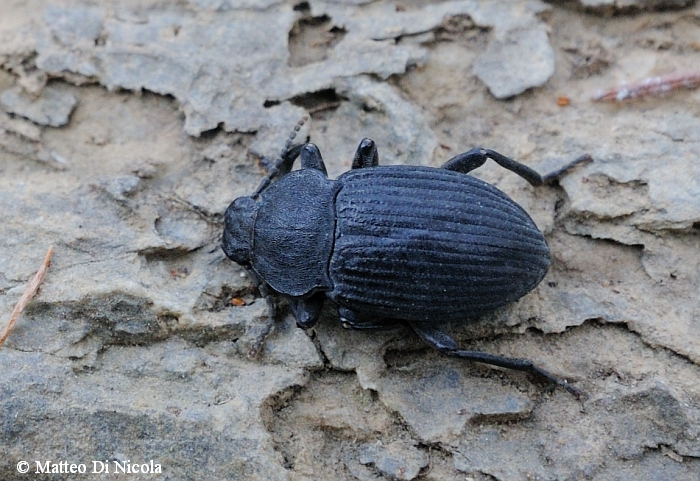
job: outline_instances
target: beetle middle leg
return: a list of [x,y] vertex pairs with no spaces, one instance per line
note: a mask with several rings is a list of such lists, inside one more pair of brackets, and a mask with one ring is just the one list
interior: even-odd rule
[[526,359],[505,357],[491,354],[479,351],[460,350],[455,340],[445,332],[436,327],[413,322],[409,322],[416,333],[427,343],[439,351],[447,355],[457,357],[468,360],[531,373],[539,376],[549,381],[562,387],[572,394],[578,399],[583,394],[580,390],[571,385],[565,380],[536,365],[531,361]]
[[358,330],[366,330],[387,331],[396,329],[405,326],[405,321],[396,319],[386,318],[377,318],[373,316],[364,315],[346,307],[341,306],[338,310],[342,326],[347,329]]
[[590,155],[584,154],[563,167],[543,176],[529,167],[499,153],[492,150],[480,148],[474,148],[464,153],[457,155],[443,164],[442,168],[462,173],[467,173],[483,165],[487,159],[492,159],[502,167],[515,173],[523,178],[533,186],[538,186],[555,181],[580,164],[593,161]]
[[303,329],[308,329],[312,327],[317,323],[326,298],[325,293],[321,292],[305,298],[291,297],[287,298],[293,313],[297,321],[297,326]]

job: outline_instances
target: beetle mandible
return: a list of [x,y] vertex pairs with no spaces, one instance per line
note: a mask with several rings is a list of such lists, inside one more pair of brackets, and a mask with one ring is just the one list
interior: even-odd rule
[[[299,327],[307,329],[316,324],[326,297],[336,303],[343,326],[355,329],[386,329],[406,322],[428,344],[446,354],[478,362],[535,373],[561,386],[578,397],[581,392],[566,381],[524,359],[507,358],[482,352],[462,350],[441,326],[441,321],[471,320],[522,297],[540,284],[550,265],[550,251],[543,235],[523,208],[495,187],[467,174],[490,158],[535,186],[553,181],[578,164],[592,159],[585,154],[561,169],[544,176],[530,168],[492,150],[476,148],[456,156],[438,168],[394,165],[379,166],[377,145],[370,139],[361,140],[350,170],[334,180],[329,179],[319,148],[310,143],[290,145],[303,120],[296,126],[275,164],[252,196],[236,198],[226,210],[222,246],[227,257],[247,269],[268,303],[271,329],[275,307],[269,290],[287,298]],[[301,170],[290,171],[297,156],[301,161]],[[256,352],[265,335],[261,336],[250,352]]]

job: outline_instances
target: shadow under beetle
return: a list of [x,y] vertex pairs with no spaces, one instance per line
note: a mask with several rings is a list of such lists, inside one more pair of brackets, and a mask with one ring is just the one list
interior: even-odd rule
[[[269,289],[287,298],[300,328],[307,329],[316,324],[326,297],[337,304],[342,325],[354,329],[387,329],[407,322],[424,341],[445,354],[483,363],[535,373],[559,385],[578,397],[581,391],[528,360],[503,357],[482,352],[462,350],[441,327],[442,321],[469,320],[523,297],[540,283],[550,266],[550,252],[544,237],[524,209],[494,186],[466,174],[490,159],[536,186],[555,180],[579,163],[592,160],[584,155],[560,170],[543,176],[526,166],[492,150],[476,148],[456,156],[439,168],[400,165],[378,166],[378,150],[373,140],[363,139],[356,152],[351,169],[336,180],[329,180],[319,149],[309,142],[291,147],[294,131],[254,195],[235,199],[226,211],[222,245],[225,255],[248,270],[268,303],[271,329],[275,307]],[[297,156],[301,159],[301,170],[290,171]],[[263,335],[250,352],[254,354],[263,342]]]

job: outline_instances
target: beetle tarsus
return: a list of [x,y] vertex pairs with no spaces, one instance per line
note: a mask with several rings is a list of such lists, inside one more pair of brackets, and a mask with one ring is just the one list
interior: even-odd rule
[[445,354],[476,362],[493,365],[519,371],[528,372],[536,375],[565,389],[578,399],[581,397],[581,391],[571,385],[565,380],[536,365],[527,359],[505,357],[478,351],[443,349],[438,349]]
[[536,365],[531,361],[526,359],[505,357],[478,351],[463,350],[458,349],[456,341],[447,333],[438,327],[414,322],[409,322],[413,329],[423,340],[434,348],[446,355],[462,358],[466,360],[488,364],[519,371],[529,372],[539,376],[565,389],[578,399],[581,397],[581,391],[571,385],[565,380]]
[[593,157],[589,154],[583,154],[568,164],[559,169],[544,175],[542,178],[544,184],[548,184],[558,180],[562,177],[567,174],[576,167],[582,164],[593,162]]

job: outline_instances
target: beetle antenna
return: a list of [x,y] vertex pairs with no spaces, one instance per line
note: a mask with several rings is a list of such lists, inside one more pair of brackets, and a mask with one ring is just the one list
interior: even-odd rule
[[[268,174],[261,182],[259,186],[251,197],[255,199],[269,186],[272,181],[280,172],[285,173],[289,172],[294,161],[298,156],[300,151],[296,148],[292,148],[292,143],[297,134],[309,118],[305,115],[296,124],[286,140],[284,146],[279,155],[272,165],[268,170]],[[262,159],[265,158],[254,152],[250,152]]]

